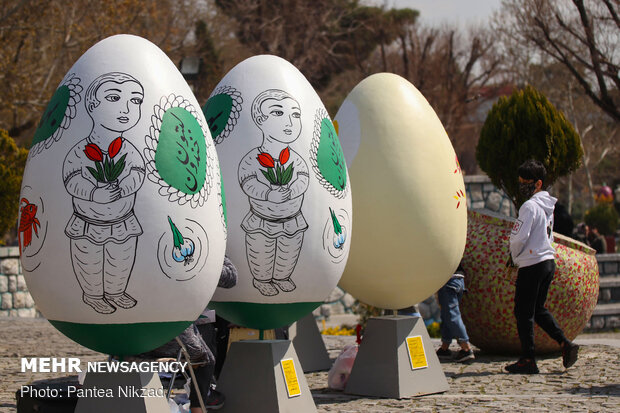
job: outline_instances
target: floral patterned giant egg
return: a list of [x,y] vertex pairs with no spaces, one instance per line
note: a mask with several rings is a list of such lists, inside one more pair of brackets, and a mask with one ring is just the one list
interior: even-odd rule
[[218,151],[226,195],[228,231],[227,254],[239,272],[237,285],[229,289],[218,288],[209,306],[221,316],[237,324],[258,329],[276,328],[294,322],[320,305],[337,284],[346,263],[350,244],[352,218],[350,184],[343,153],[332,122],[319,97],[304,76],[289,62],[271,55],[260,55],[248,59],[235,66],[219,83],[203,108]]
[[398,309],[418,303],[438,290],[450,277],[461,259],[466,239],[466,204],[463,178],[455,152],[439,119],[422,94],[404,78],[391,73],[380,73],[368,77],[354,88],[343,103],[335,118],[351,177],[354,194],[355,229],[348,263],[339,286],[361,301],[381,308]]
[[[510,258],[509,245],[510,232],[515,221],[511,218],[494,214],[469,211],[468,236],[462,263],[466,273],[465,281],[468,292],[464,295],[461,307],[463,317],[471,342],[482,349],[492,353],[519,354],[521,350],[514,314],[514,298],[517,269],[506,265]],[[594,250],[575,240],[554,232],[554,247],[556,251],[556,271],[548,295],[546,305],[562,329],[567,338],[571,340],[581,333],[592,314],[597,302],[599,291],[599,279],[598,266]],[[537,353],[547,353],[561,350],[559,345],[536,325],[535,330],[535,345]]]
[[64,77],[51,99],[36,130],[23,177],[20,206],[19,237],[22,264],[28,287],[40,311],[61,332],[86,347],[110,354],[137,354],[157,347],[180,333],[204,310],[217,285],[224,257],[226,233],[223,215],[219,166],[216,151],[204,116],[189,87],[175,66],[161,50],[147,40],[132,35],[117,35],[99,42],[82,55]]

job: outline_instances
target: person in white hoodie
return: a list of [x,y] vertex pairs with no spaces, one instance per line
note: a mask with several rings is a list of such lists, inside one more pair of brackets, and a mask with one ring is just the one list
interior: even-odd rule
[[548,335],[559,343],[562,349],[563,363],[565,368],[572,366],[577,360],[579,346],[567,339],[553,316],[544,305],[555,270],[555,251],[551,244],[553,240],[553,217],[554,207],[557,200],[546,191],[542,190],[546,176],[546,169],[540,161],[528,160],[518,168],[519,190],[522,196],[528,200],[520,207],[518,215],[510,236],[510,250],[514,264],[519,267],[516,284],[514,313],[517,321],[517,328],[522,350],[522,356],[516,363],[508,365],[504,368],[510,373],[519,374],[535,374],[539,372],[535,359],[534,336],[534,321],[538,324]]

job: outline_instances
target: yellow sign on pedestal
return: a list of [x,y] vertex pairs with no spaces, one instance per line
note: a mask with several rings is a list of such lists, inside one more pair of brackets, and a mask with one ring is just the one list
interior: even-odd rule
[[286,385],[289,399],[290,398],[302,395],[295,367],[293,359],[285,359],[280,362]]
[[414,336],[412,337],[407,337],[406,341],[412,370],[423,368],[427,368],[428,364],[422,339],[422,336]]

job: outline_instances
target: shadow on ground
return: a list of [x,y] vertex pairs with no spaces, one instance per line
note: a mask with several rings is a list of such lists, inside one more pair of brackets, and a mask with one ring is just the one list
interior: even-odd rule
[[616,397],[620,397],[620,385],[616,384],[610,384],[603,386],[598,386],[584,387],[578,386],[569,390],[570,394],[602,395]]

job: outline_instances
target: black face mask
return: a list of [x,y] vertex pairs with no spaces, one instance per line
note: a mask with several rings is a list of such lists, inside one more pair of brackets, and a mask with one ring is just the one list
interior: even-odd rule
[[533,195],[536,188],[536,186],[535,182],[533,183],[519,183],[519,192],[524,198],[528,199]]

